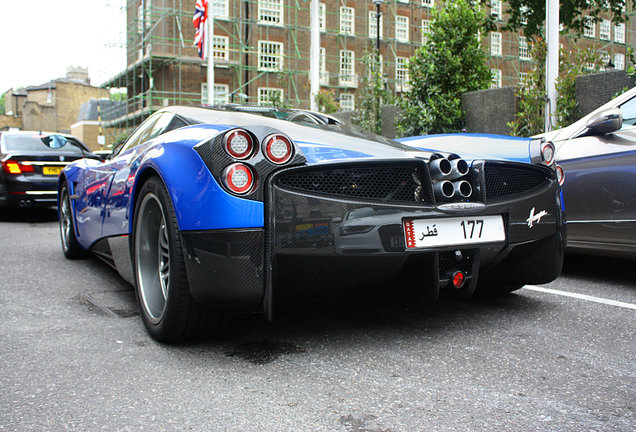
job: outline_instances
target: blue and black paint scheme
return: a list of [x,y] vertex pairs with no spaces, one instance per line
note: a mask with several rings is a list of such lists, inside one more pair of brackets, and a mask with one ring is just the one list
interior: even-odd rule
[[[104,161],[82,160],[65,168],[59,180],[69,188],[75,232],[79,244],[116,267],[124,278],[134,284],[131,241],[135,205],[142,184],[155,175],[165,185],[175,210],[192,298],[205,306],[232,311],[261,312],[271,318],[277,299],[327,297],[343,291],[365,293],[376,286],[387,287],[393,280],[431,300],[446,288],[466,297],[474,294],[479,276],[490,283],[507,286],[549,282],[558,276],[562,266],[564,237],[559,186],[554,171],[544,166],[530,164],[531,158],[510,161],[499,158],[465,157],[468,169],[449,183],[468,182],[470,194],[447,196],[437,190],[438,174],[432,170],[443,160],[457,163],[462,152],[429,147],[424,151],[414,147],[412,141],[396,142],[324,120],[318,114],[272,108],[253,113],[238,107],[218,110],[206,108],[168,107],[152,115],[113,156]],[[487,243],[423,248],[405,247],[404,220],[488,215],[502,215],[506,240]],[[255,154],[243,162],[255,171],[255,186],[248,194],[236,195],[223,184],[223,170],[235,160],[221,147],[226,132],[239,128],[248,132],[256,142]],[[263,140],[272,134],[283,134],[292,140],[295,155],[284,165],[273,164],[263,156]],[[461,287],[450,288],[450,278],[459,270],[467,280]],[[156,124],[165,124],[164,129],[133,142]],[[532,224],[533,211],[544,215]]]

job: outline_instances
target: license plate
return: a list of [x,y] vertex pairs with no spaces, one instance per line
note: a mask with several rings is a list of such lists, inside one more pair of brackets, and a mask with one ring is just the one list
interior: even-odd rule
[[506,241],[502,215],[492,215],[490,216],[445,218],[404,220],[403,224],[407,248],[422,248]]
[[43,169],[43,175],[59,175],[61,172],[63,168],[62,166],[44,166]]

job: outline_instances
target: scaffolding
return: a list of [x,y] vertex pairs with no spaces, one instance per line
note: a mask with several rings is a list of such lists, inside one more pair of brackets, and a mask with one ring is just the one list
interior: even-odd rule
[[[276,96],[276,103],[302,108],[310,107],[309,92],[310,0],[208,0],[215,11],[214,26],[215,102],[272,103],[267,97]],[[207,92],[206,63],[199,58],[193,45],[194,29],[192,23],[195,0],[127,0],[126,5],[126,69],[103,85],[109,88],[125,88],[127,96],[123,115],[104,114],[104,123],[111,136],[124,136],[152,113],[167,105],[199,105]],[[321,59],[320,88],[332,90],[344,109],[346,103],[354,103],[360,75],[366,72],[361,60],[366,52],[375,45],[376,6],[372,0],[324,0],[321,4]],[[382,4],[380,51],[384,78],[387,88],[396,95],[408,89],[404,75],[404,59],[409,58],[426,41],[424,23],[432,18],[432,2],[387,0]],[[492,70],[503,70],[501,85],[517,85],[523,73],[527,73],[534,64],[519,55],[520,33],[501,32],[502,54],[489,56]],[[624,50],[634,39],[632,24],[626,26]],[[487,53],[491,47],[488,35],[483,35],[482,42]],[[352,24],[348,23],[345,16],[352,13]]]

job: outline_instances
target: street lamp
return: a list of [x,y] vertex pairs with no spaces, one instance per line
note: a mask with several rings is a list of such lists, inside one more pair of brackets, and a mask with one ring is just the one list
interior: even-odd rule
[[380,11],[380,6],[383,4],[384,0],[373,0],[373,2],[376,6],[376,48],[378,52],[378,56],[379,56],[380,44],[380,19],[382,14]]

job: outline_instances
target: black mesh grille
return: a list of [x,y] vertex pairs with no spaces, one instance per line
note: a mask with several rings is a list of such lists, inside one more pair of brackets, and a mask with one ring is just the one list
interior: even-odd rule
[[441,281],[449,280],[456,271],[461,271],[467,276],[472,276],[472,269],[474,261],[474,254],[469,252],[464,251],[462,254],[461,259],[457,260],[454,252],[448,253],[439,253],[439,276]]
[[317,169],[307,170],[300,170],[281,175],[277,180],[277,185],[284,188],[317,194],[345,197],[355,199],[393,203],[404,203],[413,204],[423,202],[432,203],[432,193],[425,165],[407,164],[391,165],[385,164],[383,165]]
[[487,164],[485,168],[485,187],[487,199],[493,200],[523,193],[540,186],[548,181],[546,174],[536,169],[520,167],[498,166],[492,166]]

